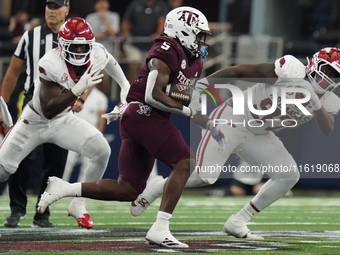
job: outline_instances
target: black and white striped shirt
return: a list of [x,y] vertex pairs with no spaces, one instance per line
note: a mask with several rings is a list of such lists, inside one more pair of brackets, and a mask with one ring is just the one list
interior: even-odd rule
[[58,46],[57,39],[58,33],[53,33],[47,25],[46,23],[25,32],[21,38],[14,53],[15,56],[26,61],[26,70],[24,79],[24,89],[29,95],[33,95],[34,84],[34,80],[38,74],[38,62],[43,55],[48,51]]

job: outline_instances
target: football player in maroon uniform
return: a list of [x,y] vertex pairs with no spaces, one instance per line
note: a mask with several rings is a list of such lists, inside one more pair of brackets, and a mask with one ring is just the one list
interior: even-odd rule
[[[120,129],[122,144],[118,162],[119,172],[119,180],[102,180],[98,182],[70,184],[52,176],[40,202],[39,210],[44,211],[47,206],[63,197],[70,196],[79,196],[103,200],[134,201],[145,188],[146,182],[154,164],[155,158],[163,162],[170,167],[172,171],[165,185],[163,197],[156,221],[146,235],[146,239],[149,243],[174,248],[187,248],[188,245],[177,240],[171,233],[169,229],[169,223],[174,209],[180,197],[186,182],[195,166],[194,155],[178,130],[169,120],[171,113],[182,114],[190,118],[197,113],[200,108],[198,101],[198,92],[193,91],[192,100],[189,106],[185,106],[168,96],[165,91],[168,84],[179,84],[188,86],[200,77],[203,66],[202,58],[206,57],[209,46],[205,43],[206,35],[210,33],[207,19],[199,10],[189,7],[179,7],[167,13],[164,29],[164,34],[156,39],[140,71],[138,79],[132,84],[127,97],[128,106],[120,107],[125,109],[121,116]],[[204,116],[199,124],[203,128],[208,128],[220,144],[224,143],[223,136],[218,135],[219,129],[213,126],[208,117]],[[116,116],[118,111],[113,110],[112,116]]]

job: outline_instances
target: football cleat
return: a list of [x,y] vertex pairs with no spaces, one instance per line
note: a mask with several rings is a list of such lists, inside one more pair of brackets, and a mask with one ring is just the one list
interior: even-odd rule
[[158,245],[162,247],[173,248],[187,248],[190,247],[186,244],[181,242],[174,237],[171,233],[169,229],[165,229],[157,230],[153,225],[150,230],[148,232],[145,239],[151,245]]
[[90,216],[87,212],[84,203],[84,198],[74,198],[69,205],[67,210],[68,212],[68,216],[71,216],[75,218],[77,222],[79,227],[90,229],[93,228],[93,222],[90,218]]
[[149,202],[143,195],[144,194],[140,194],[136,200],[131,202],[130,211],[131,214],[136,217],[142,214],[150,205],[154,200]]
[[[165,182],[165,179],[161,176],[156,176],[148,183],[144,191],[139,195],[135,201],[131,202],[130,211],[131,214],[136,217],[140,215],[155,201],[157,197],[161,195],[163,191],[163,182]],[[157,187],[159,188],[154,188]]]
[[237,238],[251,239],[256,240],[262,240],[264,239],[262,236],[255,234],[247,228],[247,226],[245,222],[238,219],[237,219],[235,215],[231,215],[231,216],[224,224],[223,228],[223,232],[227,233],[228,235],[233,236]]
[[37,211],[42,214],[46,209],[49,205],[66,196],[66,195],[63,194],[63,191],[67,190],[67,185],[68,187],[69,183],[57,177],[53,176],[54,177],[49,177],[47,182],[47,186],[43,194],[42,194],[38,204]]
[[[82,215],[83,216],[76,219],[76,220],[78,224],[79,227],[90,229],[93,228],[93,222],[90,218],[90,215],[86,213]],[[73,216],[70,214],[68,214],[68,216]]]

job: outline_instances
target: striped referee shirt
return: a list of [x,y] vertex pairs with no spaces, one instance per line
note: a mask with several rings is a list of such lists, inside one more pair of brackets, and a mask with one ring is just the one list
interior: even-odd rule
[[34,81],[37,76],[38,70],[38,61],[43,57],[45,53],[58,46],[57,39],[58,33],[53,33],[47,25],[46,23],[25,32],[21,38],[14,53],[15,56],[26,61],[26,70],[24,79],[24,87],[25,91],[32,96],[34,87]]

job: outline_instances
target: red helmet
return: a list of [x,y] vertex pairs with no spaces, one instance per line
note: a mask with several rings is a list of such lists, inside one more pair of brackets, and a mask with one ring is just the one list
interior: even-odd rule
[[73,65],[80,66],[85,65],[90,59],[90,54],[92,50],[92,46],[94,41],[95,41],[93,32],[91,26],[84,19],[80,18],[70,18],[62,25],[59,31],[58,38],[60,48],[63,58],[67,61]]
[[[322,49],[314,54],[312,59],[310,63],[308,63],[308,70],[307,74],[309,79],[313,86],[315,91],[320,94],[326,91],[333,91],[340,83],[340,49],[333,47],[328,47]],[[331,70],[334,76],[330,77],[321,68],[327,66],[332,69]]]

